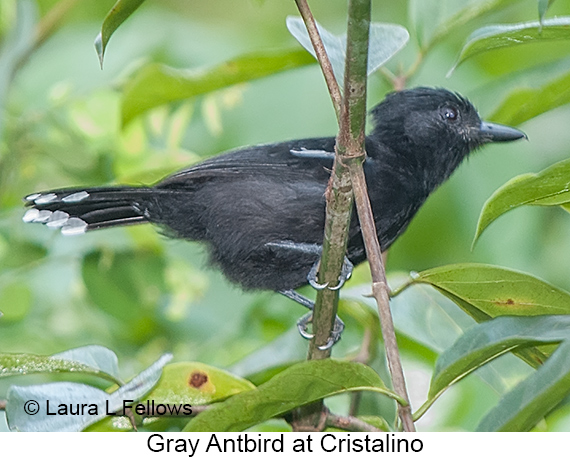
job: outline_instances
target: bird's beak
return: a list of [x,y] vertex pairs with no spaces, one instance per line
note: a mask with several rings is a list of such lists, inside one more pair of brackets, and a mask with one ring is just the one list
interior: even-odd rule
[[499,124],[492,123],[482,121],[480,127],[480,133],[482,137],[485,141],[492,142],[504,142],[517,140],[523,138],[528,139],[525,133],[517,129]]

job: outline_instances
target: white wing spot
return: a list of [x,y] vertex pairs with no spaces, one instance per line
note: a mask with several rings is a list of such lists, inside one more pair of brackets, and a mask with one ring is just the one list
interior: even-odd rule
[[39,210],[35,208],[32,208],[27,211],[22,218],[23,221],[27,223],[34,222],[39,215]]
[[62,199],[63,202],[68,203],[74,203],[79,202],[89,197],[89,193],[85,191],[81,191],[69,195],[63,198]]
[[40,210],[37,216],[32,222],[43,223],[45,223],[50,217],[52,213],[52,211],[46,210]]
[[69,214],[66,213],[58,210],[53,213],[48,220],[46,224],[46,226],[50,227],[51,228],[58,228],[64,226],[67,222],[69,218]]
[[34,203],[38,205],[45,204],[49,203],[57,199],[57,195],[54,193],[50,193],[46,194],[41,194],[38,198],[34,199]]
[[78,218],[74,217],[73,218],[69,218],[66,222],[62,227],[61,232],[64,235],[77,235],[85,233],[87,229],[88,224],[84,221]]

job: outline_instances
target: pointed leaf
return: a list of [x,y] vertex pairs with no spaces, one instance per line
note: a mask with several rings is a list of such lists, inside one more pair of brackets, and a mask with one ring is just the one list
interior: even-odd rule
[[438,396],[448,387],[498,356],[517,348],[553,343],[557,343],[570,338],[570,316],[566,315],[550,316],[518,317],[506,316],[500,317],[480,324],[472,328],[465,333],[447,350],[438,358],[430,386],[429,397],[434,398]]
[[150,109],[170,102],[182,100],[255,79],[314,63],[312,57],[304,51],[296,49],[292,51],[268,52],[244,55],[210,68],[182,70],[155,63],[144,66],[132,77],[124,88],[122,104],[122,122],[124,126],[138,115]]
[[491,120],[497,121],[512,125],[518,125],[541,114],[566,104],[570,103],[570,73],[565,73],[539,87],[533,88],[518,88],[512,91],[490,117]]
[[118,359],[116,354],[106,347],[95,345],[90,345],[82,347],[76,348],[70,350],[55,354],[51,357],[55,359],[67,360],[81,363],[85,365],[107,374],[117,380],[120,380],[120,376],[118,366]]
[[410,21],[414,29],[421,48],[426,50],[451,33],[461,27],[484,15],[508,6],[518,0],[410,0],[409,8]]
[[[83,384],[67,382],[59,382],[29,386],[11,386],[7,394],[6,416],[9,428],[13,431],[43,432],[50,431],[79,431],[105,417],[106,403],[110,398],[109,394],[97,388]],[[71,408],[66,415],[59,405],[73,406],[73,410],[75,414],[71,414]],[[81,410],[76,408],[81,404],[91,405]],[[55,414],[59,409],[61,414]]]
[[215,402],[243,391],[250,390],[256,388],[253,384],[226,371],[198,362],[182,362],[168,365],[164,368],[159,382],[146,399],[153,400],[157,403],[168,404],[180,404],[201,405]]
[[[372,22],[370,26],[370,31],[368,65],[368,75],[372,73],[383,65],[400,50],[402,49],[409,39],[409,33],[405,28],[399,25]],[[346,34],[334,35],[317,23],[317,27],[333,69],[338,84],[342,87],[344,79],[344,69],[346,57]],[[299,17],[289,16],[286,21],[287,27],[291,33],[303,47],[315,57],[316,55],[303,20]]]
[[[64,382],[52,383],[29,386],[11,386],[7,394],[6,416],[10,429],[14,431],[80,431],[92,424],[106,417],[108,412],[121,411],[125,402],[137,401],[152,389],[159,380],[163,366],[173,357],[167,353],[157,361],[126,384],[110,394],[94,387],[78,383]],[[60,405],[66,405],[67,414],[53,414],[60,409]],[[72,406],[76,414],[70,414]],[[83,409],[80,405],[87,405]]]
[[[391,299],[391,305],[395,324],[397,332],[425,347],[433,353],[433,359],[448,348],[468,329],[477,325],[475,321],[484,321],[490,319],[488,315],[465,303],[460,309],[455,303],[439,290],[424,284],[416,284]],[[533,370],[514,355],[508,354],[497,363],[493,362],[486,364],[475,374],[499,394],[503,394],[511,388],[514,380],[518,380],[527,375]],[[351,288],[343,290],[343,298],[348,294],[356,300],[367,303],[373,309],[377,309],[374,299],[362,296],[369,293],[369,287]],[[390,285],[401,283],[409,279],[409,275],[390,274],[388,278]],[[465,307],[471,308],[475,313],[465,313]],[[537,350],[531,347],[525,350]]]
[[118,370],[116,366],[116,355],[108,349],[98,346],[87,346],[51,356],[41,356],[29,354],[0,354],[0,377],[29,374],[48,373],[80,373],[94,375],[111,381],[117,384],[122,384],[118,375]]
[[485,203],[480,214],[473,243],[475,243],[486,228],[501,215],[513,209],[523,205],[544,206],[556,206],[570,203],[570,158],[553,165],[538,173],[532,173],[520,175],[512,179],[495,191]]
[[[493,113],[485,116],[487,120],[508,125],[516,125],[551,108],[556,99],[549,99],[550,86],[555,87],[560,84],[561,92],[564,92],[563,83],[565,76],[570,73],[570,57],[564,57],[553,61],[536,63],[524,68],[507,72],[495,78],[490,83],[482,85],[480,89],[475,91],[478,102],[483,111]],[[545,98],[544,103],[539,97],[544,90]],[[505,102],[510,99],[512,105]]]
[[103,65],[103,61],[106,47],[111,36],[118,28],[145,0],[118,0],[106,16],[103,23],[101,31],[95,39],[95,46],[100,62],[101,68]]
[[531,275],[513,270],[496,266],[480,264],[454,264],[427,270],[418,274],[414,277],[413,282],[429,284],[444,293],[461,307],[465,304],[491,317],[506,315],[533,316],[551,314],[570,314],[570,297],[569,293]]
[[487,26],[479,29],[472,33],[468,38],[460,53],[458,59],[449,73],[452,73],[457,66],[467,59],[485,51],[535,42],[542,42],[556,40],[565,40],[570,39],[570,17],[560,17],[546,20],[541,23],[536,21],[513,24],[504,24]]
[[541,368],[519,384],[499,401],[498,405],[486,415],[478,426],[477,431],[528,431],[533,427],[548,413],[567,397],[570,392],[570,341],[565,341],[560,346],[544,364]]
[[352,391],[367,390],[377,392],[396,399],[396,394],[386,389],[377,373],[369,367],[358,363],[327,359],[301,362],[287,369],[256,389],[238,394],[202,413],[190,421],[183,431],[242,431],[256,424],[285,413],[299,406],[336,394]]
[[548,9],[554,2],[554,0],[538,0],[538,7],[539,19],[541,23],[543,23],[545,15]]

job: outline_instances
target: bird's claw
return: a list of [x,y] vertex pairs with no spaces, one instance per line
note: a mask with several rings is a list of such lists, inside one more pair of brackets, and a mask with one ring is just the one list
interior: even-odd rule
[[339,290],[344,284],[350,278],[352,274],[353,266],[352,262],[345,256],[339,279],[339,283],[335,286],[333,287],[329,287],[330,290]]
[[308,340],[314,338],[314,334],[308,332],[307,328],[309,323],[312,322],[313,314],[314,313],[310,312],[298,319],[297,324],[298,330],[302,337]]
[[317,277],[320,261],[314,263],[307,277],[308,282],[314,289],[318,290],[322,290],[328,288],[331,290],[339,290],[344,284],[352,275],[353,265],[351,261],[345,256],[340,276],[339,275],[338,285],[331,287],[328,282],[323,284],[318,282]]
[[323,284],[319,283],[317,279],[319,265],[321,261],[316,261],[313,265],[309,273],[308,274],[307,279],[309,283],[314,289],[318,290],[322,290],[328,287],[328,282]]
[[[334,327],[327,341],[324,345],[318,347],[318,349],[324,351],[329,349],[340,340],[343,331],[345,326],[343,321],[336,315]],[[310,333],[307,329],[309,323],[312,322],[313,314],[314,313],[310,312],[300,318],[297,323],[298,330],[302,337],[309,340],[314,338],[314,334]]]

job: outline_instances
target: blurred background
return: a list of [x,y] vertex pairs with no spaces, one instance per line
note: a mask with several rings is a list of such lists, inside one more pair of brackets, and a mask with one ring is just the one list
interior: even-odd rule
[[[336,119],[319,69],[316,63],[155,109],[122,127],[120,119],[121,87],[134,71],[152,61],[189,69],[210,67],[243,54],[301,48],[285,27],[285,17],[298,14],[293,1],[259,0],[149,0],[112,35],[102,71],[92,43],[113,0],[77,2],[40,42],[45,17],[59,2],[52,0],[0,0],[0,311],[0,352],[50,354],[87,344],[101,344],[117,352],[125,376],[134,374],[165,352],[173,352],[176,360],[200,361],[246,375],[305,356],[306,344],[296,333],[295,322],[304,312],[300,307],[273,293],[243,293],[210,268],[201,246],[167,238],[148,226],[115,229],[67,238],[42,226],[23,224],[22,196],[51,188],[112,184],[150,184],[167,174],[221,152],[244,145],[337,134]],[[395,282],[410,272],[458,262],[484,262],[529,272],[564,289],[570,289],[570,218],[559,208],[520,208],[500,218],[484,234],[472,251],[471,244],[478,216],[485,200],[509,179],[521,173],[536,172],[568,156],[570,140],[570,107],[564,106],[521,124],[530,141],[488,146],[471,157],[428,201],[411,225],[390,251],[387,270]],[[420,45],[440,18],[419,17],[421,0],[407,2],[373,1],[373,20],[404,25],[412,35],[409,44],[386,65],[394,75],[415,68],[405,85],[445,87],[468,97],[486,119],[491,115],[511,90],[570,67],[570,48],[565,40],[488,52],[465,62],[447,79],[447,75],[469,33],[485,24],[537,20],[537,0],[519,0],[447,33],[420,56]],[[445,305],[426,290],[424,295],[403,294],[394,304],[412,400],[417,409],[425,395],[438,346],[413,339],[414,325],[429,324],[432,335],[448,331],[436,311]],[[471,430],[498,397],[497,386],[483,378],[469,378],[439,400],[434,410],[418,423],[419,430]],[[310,0],[316,19],[331,32],[341,33],[345,30],[346,1]],[[349,303],[343,303],[341,314],[349,327],[334,356],[358,353],[363,329]],[[371,76],[368,99],[370,108],[394,88],[381,73]],[[366,293],[367,266],[362,266],[347,287],[346,297]],[[546,430],[570,430],[568,412],[563,408],[540,426]],[[548,15],[570,14],[570,0],[557,0]],[[505,388],[528,371],[517,359]],[[11,383],[29,381],[11,378],[0,382],[0,399]],[[470,326],[471,320],[458,311],[457,319]],[[333,399],[342,407],[344,399]]]

